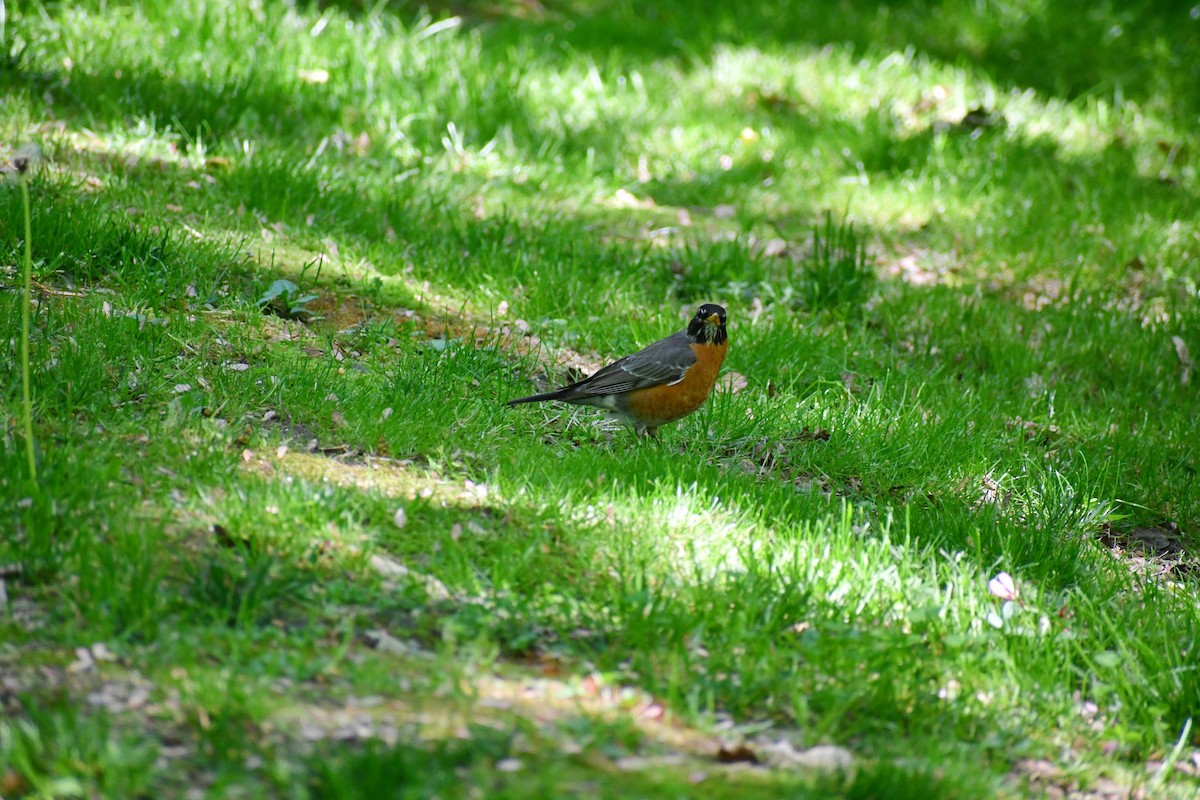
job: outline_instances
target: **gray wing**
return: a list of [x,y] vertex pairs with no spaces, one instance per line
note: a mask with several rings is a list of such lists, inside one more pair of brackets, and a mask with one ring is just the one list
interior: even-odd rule
[[680,332],[656,342],[642,350],[606,366],[590,377],[566,388],[559,399],[574,400],[625,393],[637,389],[678,382],[684,378],[689,367],[696,363],[696,357],[690,346],[686,332]]

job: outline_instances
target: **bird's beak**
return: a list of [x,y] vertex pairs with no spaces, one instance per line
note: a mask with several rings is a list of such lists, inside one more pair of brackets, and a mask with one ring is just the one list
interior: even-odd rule
[[715,325],[720,323],[720,318],[718,314],[715,313],[710,315],[705,319],[705,323],[709,325]]

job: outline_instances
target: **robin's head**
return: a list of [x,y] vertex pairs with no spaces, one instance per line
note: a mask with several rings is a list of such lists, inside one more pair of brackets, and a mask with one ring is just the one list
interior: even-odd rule
[[720,344],[727,342],[726,319],[726,312],[724,308],[718,305],[706,303],[700,306],[695,315],[689,323],[687,330],[688,336],[694,341],[703,343]]

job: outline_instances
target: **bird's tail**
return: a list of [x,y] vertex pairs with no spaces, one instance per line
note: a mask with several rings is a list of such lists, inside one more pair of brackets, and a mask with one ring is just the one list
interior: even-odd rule
[[560,399],[564,390],[560,389],[552,391],[507,401],[506,405],[510,407],[521,404],[539,402],[551,400]]

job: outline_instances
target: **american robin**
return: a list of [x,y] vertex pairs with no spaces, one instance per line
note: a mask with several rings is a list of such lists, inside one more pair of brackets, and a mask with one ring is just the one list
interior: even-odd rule
[[697,410],[708,398],[728,349],[725,308],[714,304],[703,304],[684,330],[658,341],[638,352],[615,361],[583,380],[553,391],[508,401],[508,406],[552,400],[605,409],[633,426],[640,435],[655,436],[660,425],[677,420]]

